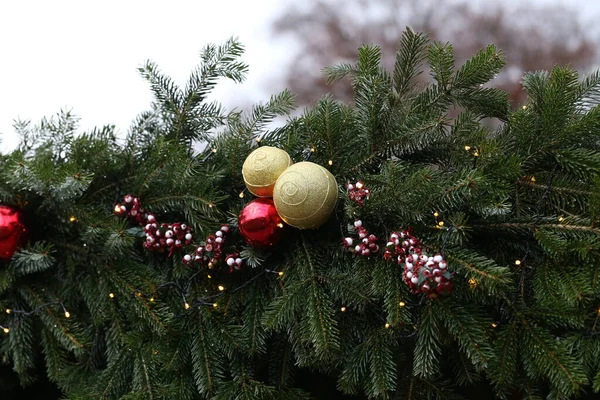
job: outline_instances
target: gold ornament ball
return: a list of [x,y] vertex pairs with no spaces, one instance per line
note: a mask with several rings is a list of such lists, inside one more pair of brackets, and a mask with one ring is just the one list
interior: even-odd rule
[[337,183],[333,175],[326,169],[319,165],[309,162],[300,162],[289,167],[281,175],[274,186],[273,198],[278,215],[289,225],[302,229],[310,229],[319,227],[328,219],[336,204],[338,196],[338,190]]
[[272,197],[275,183],[279,177],[292,163],[290,156],[283,150],[274,147],[266,146],[261,146],[253,151],[246,159],[242,167],[242,175],[247,188],[253,194],[259,197]]

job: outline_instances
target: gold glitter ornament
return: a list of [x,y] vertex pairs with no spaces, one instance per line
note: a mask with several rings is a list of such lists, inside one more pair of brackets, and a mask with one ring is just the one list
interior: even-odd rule
[[259,197],[272,197],[275,183],[278,178],[292,163],[290,156],[283,150],[274,147],[266,146],[261,146],[249,154],[242,167],[242,175],[247,188],[253,194]]
[[310,229],[318,227],[327,221],[335,206],[338,196],[338,190],[337,183],[333,175],[326,169],[319,165],[309,162],[300,162],[289,167],[281,174],[274,187],[273,198],[278,215],[289,225],[302,229]]

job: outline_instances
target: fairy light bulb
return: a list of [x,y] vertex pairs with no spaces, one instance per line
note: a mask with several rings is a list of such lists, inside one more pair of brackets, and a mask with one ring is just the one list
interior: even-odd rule
[[218,288],[219,291],[224,291],[225,289],[225,287],[221,285],[219,285]]
[[239,198],[244,198],[244,192],[243,191],[239,193]]
[[472,289],[476,288],[478,285],[478,283],[476,279],[472,278],[471,277],[468,281],[469,287]]
[[186,302],[184,303],[184,307],[186,310],[190,308],[190,304]]
[[277,226],[279,228],[283,228],[284,227],[283,223],[278,223]]
[[563,222],[565,218],[562,216],[561,215],[558,219],[559,222]]
[[4,327],[3,330],[5,334],[8,334],[10,331],[11,330],[7,327]]
[[494,328],[497,328],[498,324],[497,323],[493,323],[490,325]]
[[403,307],[407,304],[403,301],[400,301],[399,303],[400,307]]
[[278,273],[278,277],[279,275],[280,277],[284,275],[284,272],[283,271],[279,271]]
[[340,309],[341,312],[346,312],[346,307],[344,306],[343,305]]
[[517,264],[517,266],[521,264],[521,260],[518,259],[514,262],[516,266]]
[[333,161],[331,160],[329,160],[328,163],[328,165],[332,166],[333,165]]
[[217,151],[217,149],[216,148],[212,148],[211,152],[212,150],[212,153],[216,153]]
[[109,296],[112,300],[115,296],[115,294],[111,292],[110,294],[109,292]]
[[439,213],[437,211],[433,213],[434,217],[437,217],[435,218],[439,217]]
[[67,311],[65,311],[64,314],[66,318],[70,318],[71,314]]
[[478,157],[479,155],[479,154],[476,150],[473,154],[474,157]]
[[316,151],[314,147],[312,147],[311,146],[310,151],[314,153]]
[[260,143],[261,142],[261,138],[259,137],[257,137],[256,140],[257,143]]
[[10,314],[11,313],[11,309],[8,308],[4,311],[8,314]]
[[386,329],[389,329],[391,325],[388,323],[387,323],[384,325]]
[[469,151],[471,148],[472,147],[467,145],[465,146],[464,147],[465,151]]
[[212,279],[212,277],[209,273],[207,276],[208,279]]
[[151,302],[154,302],[155,298],[154,300],[154,297],[152,297],[148,300]]
[[218,306],[218,304],[216,303],[214,303],[212,304],[213,308],[217,308]]
[[76,221],[76,218],[73,216],[72,215],[69,219],[70,222],[72,223]]
[[114,208],[114,212],[117,213],[122,213],[122,209],[121,209],[120,205],[117,204]]
[[439,221],[438,224],[441,228],[442,227],[444,226],[444,221]]
[[522,107],[523,110],[526,110],[527,108],[526,104],[525,106],[524,104]]

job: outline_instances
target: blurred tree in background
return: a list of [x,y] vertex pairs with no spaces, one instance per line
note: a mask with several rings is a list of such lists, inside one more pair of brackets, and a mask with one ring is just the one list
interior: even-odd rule
[[407,25],[418,31],[428,32],[434,40],[453,43],[457,66],[461,64],[474,53],[492,42],[506,54],[509,67],[498,75],[493,85],[509,92],[512,104],[522,104],[526,98],[520,80],[524,72],[543,69],[548,70],[555,65],[567,65],[584,71],[595,65],[597,58],[597,43],[583,27],[574,8],[568,8],[563,5],[508,5],[504,2],[483,1],[478,7],[473,6],[473,1],[460,0],[455,2],[428,0],[317,0],[302,4],[296,4],[278,17],[273,26],[274,34],[289,34],[300,44],[286,75],[286,86],[295,94],[300,105],[306,105],[323,94],[332,92],[337,98],[352,102],[352,90],[348,82],[342,81],[329,88],[318,69],[344,61],[355,61],[357,46],[374,43],[382,47],[383,65],[389,69],[393,66],[395,53],[401,33]]

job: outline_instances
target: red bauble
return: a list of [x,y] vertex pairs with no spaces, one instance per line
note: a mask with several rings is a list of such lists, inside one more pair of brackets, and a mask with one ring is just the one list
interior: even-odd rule
[[275,208],[274,201],[270,198],[258,198],[248,203],[241,211],[238,220],[238,226],[242,235],[251,246],[258,247],[269,247],[276,243],[282,236],[284,225]]
[[14,253],[23,242],[27,231],[22,221],[22,216],[19,211],[11,207],[3,205],[0,205],[0,260],[6,261],[11,259]]

